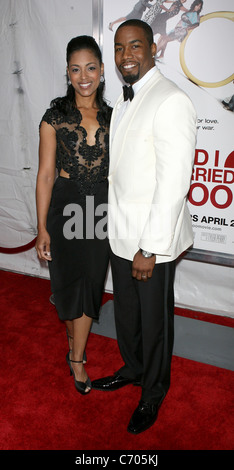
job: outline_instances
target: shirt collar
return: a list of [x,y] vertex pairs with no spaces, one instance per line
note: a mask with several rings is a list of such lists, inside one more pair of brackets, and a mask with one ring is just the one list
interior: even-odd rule
[[138,92],[143,86],[153,75],[156,71],[157,69],[156,65],[152,67],[140,80],[133,84],[134,95],[136,95]]

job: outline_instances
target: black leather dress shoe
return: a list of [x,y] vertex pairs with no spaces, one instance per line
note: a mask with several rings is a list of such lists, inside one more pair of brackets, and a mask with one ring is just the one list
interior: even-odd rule
[[92,388],[98,390],[114,391],[120,388],[129,384],[131,384],[138,385],[139,383],[134,380],[122,377],[119,373],[117,373],[112,376],[109,376],[95,380],[92,383]]
[[145,402],[141,400],[138,406],[134,412],[129,423],[128,428],[127,427],[128,432],[135,434],[138,434],[146,430],[153,425],[157,418],[159,408],[162,402],[162,400],[160,400],[160,402],[156,404],[152,404]]

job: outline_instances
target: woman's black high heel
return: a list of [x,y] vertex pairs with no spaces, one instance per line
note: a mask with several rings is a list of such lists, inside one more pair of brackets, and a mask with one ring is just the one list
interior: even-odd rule
[[[88,394],[91,390],[92,387],[90,378],[87,379],[86,382],[77,381],[75,377],[75,374],[73,369],[71,365],[71,363],[83,363],[83,361],[74,361],[69,358],[69,352],[66,357],[66,359],[70,369],[70,375],[73,375],[76,389],[77,389],[77,391],[83,395],[84,395]],[[86,390],[88,386],[89,390],[87,392]]]
[[[83,364],[87,363],[87,356],[85,351],[84,350],[83,359]],[[72,339],[73,341],[73,337],[72,337],[68,334],[68,330],[66,329],[67,338],[68,340],[68,345],[69,343],[69,339]],[[70,344],[69,347],[69,352],[71,351],[70,348]],[[69,356],[69,353],[68,354]]]

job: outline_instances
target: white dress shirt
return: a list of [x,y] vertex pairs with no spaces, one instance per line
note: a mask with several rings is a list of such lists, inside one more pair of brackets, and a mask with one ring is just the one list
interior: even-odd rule
[[[157,68],[155,64],[138,82],[134,83],[132,87],[134,92],[134,96],[137,94],[142,87],[153,75],[157,70]],[[127,108],[130,104],[130,100],[124,101],[123,99],[123,101],[119,107],[118,110],[115,120],[113,124],[113,129],[112,140],[114,136],[117,128],[121,120],[125,113]]]

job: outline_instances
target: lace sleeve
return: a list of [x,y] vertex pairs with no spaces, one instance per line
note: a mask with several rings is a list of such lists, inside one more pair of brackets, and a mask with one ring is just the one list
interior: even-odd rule
[[47,109],[41,120],[40,125],[39,123],[39,128],[40,128],[43,121],[44,121],[49,124],[54,128],[57,121],[56,110],[52,108],[48,108],[50,109]]

